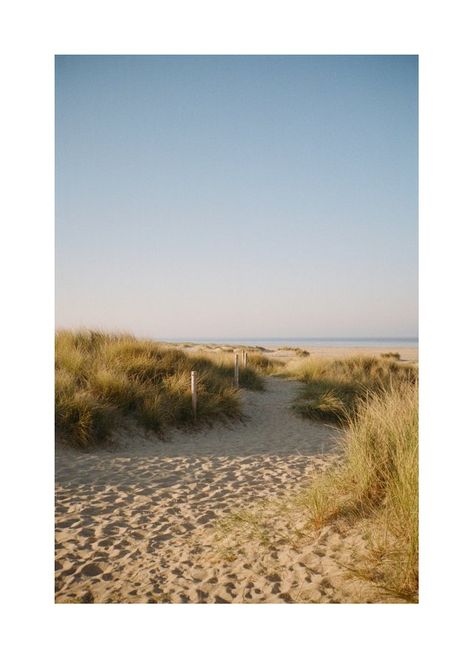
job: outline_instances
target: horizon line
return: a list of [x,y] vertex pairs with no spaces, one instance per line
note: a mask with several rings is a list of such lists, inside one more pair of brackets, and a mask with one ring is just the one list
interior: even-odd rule
[[308,340],[333,341],[356,340],[362,341],[379,340],[414,341],[419,341],[419,336],[330,336],[232,336],[188,336],[186,337],[162,337],[163,340],[186,341],[197,340],[201,341],[214,339],[227,340],[251,340],[255,339],[262,340]]

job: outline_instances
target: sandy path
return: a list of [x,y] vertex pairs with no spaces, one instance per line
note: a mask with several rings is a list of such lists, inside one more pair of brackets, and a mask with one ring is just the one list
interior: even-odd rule
[[[333,601],[367,601],[366,594],[346,585],[339,563],[348,561],[351,550],[361,539],[326,529],[317,541],[300,533],[302,541],[295,546],[294,531],[301,519],[290,514],[272,511],[271,503],[259,508],[259,502],[289,493],[317,468],[324,467],[337,445],[338,430],[298,418],[289,410],[299,384],[267,377],[265,392],[242,392],[246,422],[226,427],[222,425],[196,433],[172,432],[169,443],[134,438],[133,445],[123,442],[113,450],[83,453],[61,448],[56,453],[56,601],[135,602],[240,602]],[[245,514],[228,516],[237,509]]]

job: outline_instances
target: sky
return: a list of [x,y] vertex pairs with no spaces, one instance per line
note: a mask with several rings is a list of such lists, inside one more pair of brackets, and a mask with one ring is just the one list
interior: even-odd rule
[[416,337],[418,333],[418,58],[414,56],[56,56],[56,325],[60,328],[95,328],[155,338],[255,337]]

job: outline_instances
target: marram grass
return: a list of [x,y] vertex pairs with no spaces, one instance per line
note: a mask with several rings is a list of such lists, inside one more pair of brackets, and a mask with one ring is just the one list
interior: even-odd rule
[[349,420],[343,446],[343,459],[339,465],[317,476],[303,496],[312,523],[318,527],[339,518],[347,518],[354,522],[360,522],[365,529],[369,542],[368,552],[361,558],[356,575],[369,580],[385,592],[410,601],[417,601],[418,593],[418,388],[416,384],[404,382],[372,394],[360,404],[354,416]]
[[301,415],[316,420],[339,422],[345,423],[356,413],[358,405],[374,393],[402,383],[416,383],[419,371],[415,365],[402,363],[395,359],[389,358],[380,359],[375,357],[350,357],[338,359],[325,359],[312,357],[289,362],[278,374],[282,376],[295,378],[305,383],[294,405],[295,411]]
[[[239,417],[241,413],[239,396],[233,385],[233,355],[214,355],[185,352],[157,342],[137,339],[130,335],[116,335],[85,331],[78,332],[60,331],[56,333],[56,382],[55,395],[56,411],[55,418],[58,435],[70,445],[85,447],[105,441],[116,427],[131,418],[145,429],[160,433],[168,426],[185,426],[193,423],[190,386],[190,371],[197,370],[198,422],[205,422]],[[263,389],[263,381],[260,374],[271,371],[271,362],[262,356],[250,354],[248,367],[241,370],[240,385],[252,389]]]

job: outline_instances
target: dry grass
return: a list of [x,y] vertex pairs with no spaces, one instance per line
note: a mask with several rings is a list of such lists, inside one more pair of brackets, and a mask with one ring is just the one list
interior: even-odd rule
[[356,574],[371,581],[386,592],[409,601],[416,601],[418,594],[418,367],[414,364],[400,363],[398,353],[389,353],[380,357],[354,357],[334,360],[311,358],[289,362],[278,374],[302,380],[304,386],[294,406],[297,412],[312,419],[334,421],[346,425],[342,459],[339,465],[317,476],[302,497],[312,524],[319,527],[336,520],[345,519],[365,527],[369,546],[368,553],[360,558]]
[[308,418],[344,423],[356,413],[359,403],[375,392],[380,391],[404,382],[416,383],[419,371],[415,365],[400,363],[394,359],[370,357],[349,357],[342,359],[309,358],[292,361],[279,371],[280,376],[295,378],[303,382],[304,386],[294,406],[296,412]]
[[381,353],[381,358],[391,359],[398,360],[398,362],[401,358],[401,356],[399,352],[388,352],[386,353]]
[[[59,331],[56,336],[56,428],[62,439],[71,445],[85,447],[106,440],[114,429],[128,419],[133,419],[147,429],[161,434],[167,426],[176,425],[186,426],[193,423],[190,388],[190,370],[198,372],[198,422],[211,422],[217,419],[234,418],[240,416],[240,402],[238,393],[233,386],[233,355],[220,355],[188,353],[175,349],[172,345],[136,339],[129,335],[113,335],[87,331],[79,332]],[[260,373],[268,372],[270,365],[264,357],[251,355],[247,369],[241,370],[240,386],[252,389],[264,388]]]
[[384,591],[410,601],[417,601],[418,591],[418,386],[406,381],[374,394],[360,404],[356,413],[349,421],[344,443],[344,457],[341,464],[316,477],[304,497],[312,523],[318,527],[340,518],[348,518],[354,523],[362,523],[366,528],[366,534],[369,539],[369,552],[361,558],[356,574],[371,581]]
[[306,357],[310,356],[310,352],[304,349],[298,347],[286,346],[282,346],[278,348],[278,351],[290,352],[294,352],[296,356],[301,357]]

